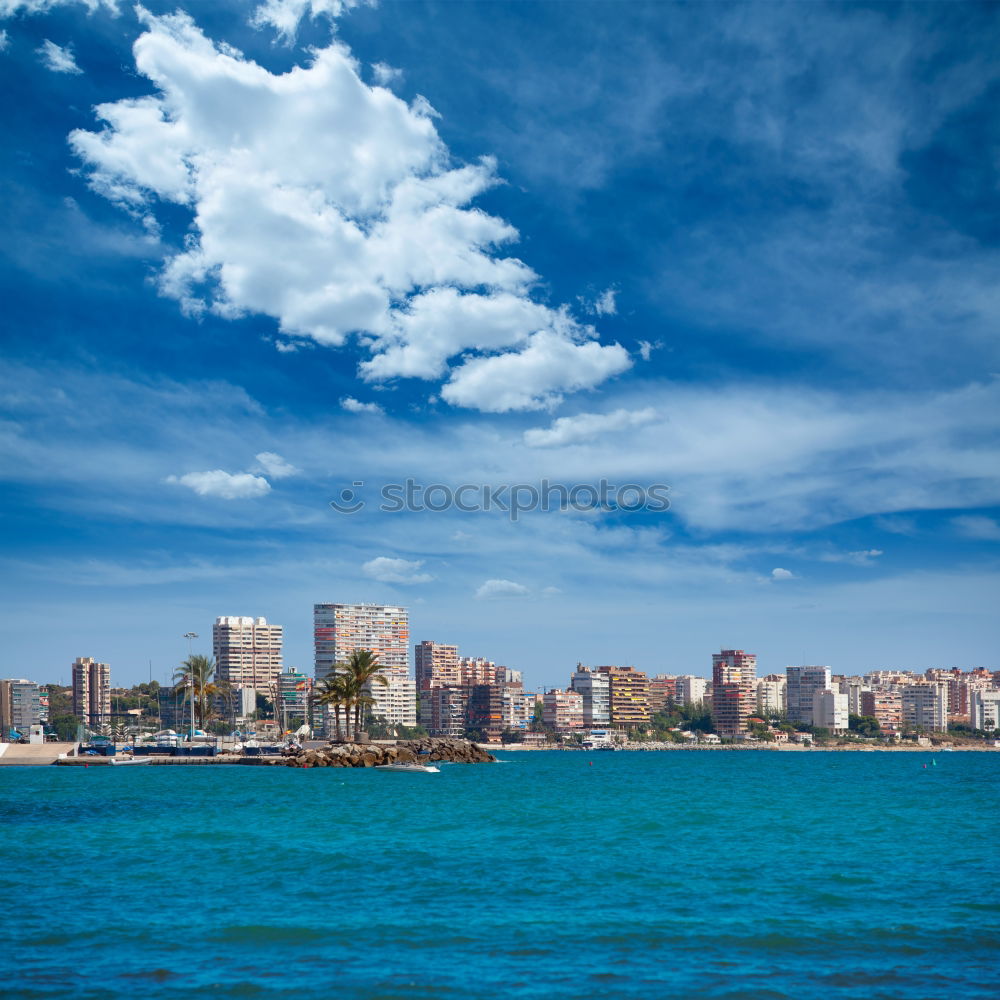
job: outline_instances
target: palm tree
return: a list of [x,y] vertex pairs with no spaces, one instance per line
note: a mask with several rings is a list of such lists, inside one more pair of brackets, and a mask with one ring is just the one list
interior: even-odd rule
[[345,712],[345,723],[348,719],[348,714],[351,702],[351,696],[345,664],[336,664],[331,672],[318,682],[314,699],[317,704],[325,706],[332,706],[334,714],[336,739],[341,740],[340,710],[343,705]]
[[388,686],[388,679],[380,672],[383,668],[372,650],[359,649],[352,652],[346,666],[348,682],[352,692],[354,708],[354,727],[355,737],[361,730],[363,709],[374,703],[370,693],[373,684]]
[[193,695],[200,726],[204,726],[209,707],[209,698],[219,690],[211,683],[216,667],[214,659],[198,654],[193,654],[174,672],[175,692],[184,689],[186,701],[188,686],[193,686]]

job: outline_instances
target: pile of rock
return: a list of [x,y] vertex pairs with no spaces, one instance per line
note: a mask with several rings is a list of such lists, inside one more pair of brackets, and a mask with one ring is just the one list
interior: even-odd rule
[[441,737],[425,737],[420,739],[407,741],[399,741],[396,746],[400,749],[406,749],[432,761],[447,761],[468,763],[493,762],[497,758],[468,739]]
[[400,741],[395,745],[344,743],[332,743],[326,747],[301,751],[280,762],[295,767],[373,767],[384,764],[435,761],[448,761],[469,763],[495,761],[494,757],[469,740],[453,738],[428,738],[409,741]]

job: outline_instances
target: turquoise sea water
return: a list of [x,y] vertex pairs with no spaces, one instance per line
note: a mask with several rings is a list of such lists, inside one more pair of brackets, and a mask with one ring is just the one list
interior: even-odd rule
[[1000,754],[676,752],[643,754],[521,753],[494,765],[444,765],[439,775],[244,767],[0,768],[3,924],[0,995],[21,998],[113,997],[438,998],[908,998],[995,998],[1000,992],[1000,906],[995,885]]

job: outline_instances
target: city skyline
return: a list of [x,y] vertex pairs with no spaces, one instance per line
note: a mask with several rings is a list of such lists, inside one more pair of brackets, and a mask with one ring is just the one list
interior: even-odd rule
[[[185,632],[206,636],[215,617],[245,608],[285,625],[284,662],[310,669],[310,607],[320,600],[348,600],[409,607],[413,632],[489,653],[549,687],[576,661],[703,673],[704,650],[753,648],[764,671],[817,662],[851,674],[884,667],[990,666],[996,660],[995,595],[1000,589],[1000,468],[995,91],[1000,24],[989,5],[495,3],[146,0],[15,0],[0,9],[0,72],[9,155],[0,169],[10,213],[0,243],[5,312],[0,388],[5,663],[8,676],[48,676],[85,651],[132,681],[169,676],[186,654]],[[378,498],[408,482],[472,496],[524,485],[668,491],[670,509],[617,507],[539,511],[379,510]]]

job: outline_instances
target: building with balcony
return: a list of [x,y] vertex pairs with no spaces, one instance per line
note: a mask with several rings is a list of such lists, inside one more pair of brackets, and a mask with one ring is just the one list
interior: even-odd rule
[[692,675],[678,675],[676,688],[678,701],[686,705],[700,703],[710,699],[710,681],[704,677]]
[[25,736],[29,735],[29,727],[42,723],[41,698],[39,687],[36,683],[26,679],[7,678],[0,681],[0,727],[5,738],[11,729]]
[[740,737],[748,731],[748,720],[756,710],[756,656],[741,650],[729,649],[713,655],[712,698],[712,712],[714,724],[719,736]]
[[848,696],[837,689],[828,688],[813,692],[813,698],[812,717],[814,726],[827,729],[834,733],[842,733],[849,729]]
[[969,723],[972,728],[991,733],[1000,728],[1000,690],[994,689],[974,689],[970,696],[970,708]]
[[946,731],[948,718],[948,684],[934,681],[906,685],[901,688],[901,717],[905,726],[932,731]]
[[650,721],[648,676],[644,673],[636,670],[630,666],[609,666],[598,666],[596,672],[607,675],[609,682],[609,708],[611,725],[621,726],[630,728],[646,725]]
[[571,688],[582,696],[584,725],[588,727],[602,727],[610,724],[610,681],[608,675],[579,664],[571,679]]
[[787,689],[787,678],[778,674],[770,674],[756,681],[756,697],[757,711],[765,716],[785,711],[787,707],[786,693]]
[[434,687],[457,687],[462,685],[463,679],[460,666],[457,646],[438,643],[425,640],[415,646],[415,676],[417,690],[421,692]]
[[110,688],[110,668],[108,664],[99,662],[89,657],[78,657],[71,666],[73,714],[82,719],[87,725],[94,726],[104,725],[110,721],[111,711]]
[[581,694],[571,689],[564,690],[553,689],[543,693],[543,722],[561,732],[576,730],[581,730],[584,726],[583,698]]
[[[380,673],[387,679],[387,685],[372,683],[366,692],[373,698],[372,715],[390,726],[414,726],[416,722],[416,683],[409,675],[409,633],[407,608],[397,606],[329,603],[314,605],[314,647],[315,655],[314,678],[317,682],[333,671],[335,665],[347,662],[353,652],[367,650],[373,653],[381,666]],[[332,710],[327,706],[314,713],[314,727],[321,733],[332,732]]]
[[827,666],[787,666],[786,671],[786,700],[789,722],[806,725],[814,725],[813,714],[814,697],[815,692],[832,688],[831,669]]
[[466,714],[469,689],[460,687],[432,687],[419,691],[420,723],[433,736],[463,737],[466,731]]
[[862,715],[876,718],[879,723],[881,732],[890,735],[899,733],[902,726],[902,698],[899,690],[892,687],[877,685],[861,692],[861,699]]
[[217,617],[213,626],[213,653],[216,663],[215,681],[237,688],[250,688],[263,693],[271,692],[282,670],[283,626],[268,623],[265,617],[233,616]]

